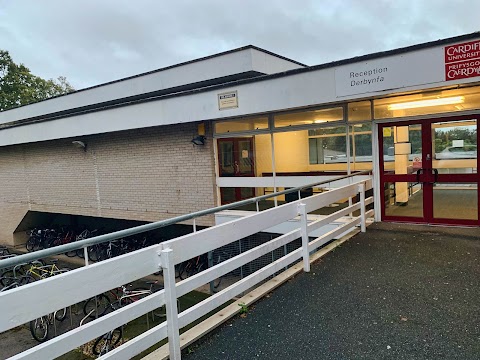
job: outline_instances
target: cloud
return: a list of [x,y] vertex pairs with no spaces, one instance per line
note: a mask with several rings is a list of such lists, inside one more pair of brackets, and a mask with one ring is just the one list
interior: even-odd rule
[[229,2],[214,0],[139,0],[134,2],[123,0],[75,0],[70,1],[54,0],[44,1],[32,0],[14,1],[0,0],[0,42],[2,49],[9,50],[15,61],[24,63],[36,74],[45,78],[55,78],[63,74],[77,89],[209,55],[245,45],[252,44],[311,65],[377,52],[477,31],[480,2],[473,0],[453,1],[439,0],[433,1],[349,0],[331,1],[297,0],[256,1],[248,0]]

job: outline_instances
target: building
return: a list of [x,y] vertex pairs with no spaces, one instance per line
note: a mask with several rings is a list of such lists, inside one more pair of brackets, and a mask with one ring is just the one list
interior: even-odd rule
[[[375,187],[375,217],[377,221],[404,221],[422,223],[479,226],[478,119],[480,112],[480,32],[310,67],[256,47],[249,46],[108,83],[0,113],[0,243],[19,244],[25,241],[24,230],[39,224],[53,214],[142,221],[155,221],[295,186],[310,184],[337,175],[363,170],[373,170]],[[199,225],[211,226],[215,218],[204,218]]]

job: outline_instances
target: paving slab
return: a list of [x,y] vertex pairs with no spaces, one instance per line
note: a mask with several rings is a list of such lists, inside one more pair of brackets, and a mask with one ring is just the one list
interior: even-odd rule
[[368,227],[366,233],[357,235],[313,265],[310,273],[302,273],[276,290],[249,310],[246,316],[233,319],[183,352],[182,359],[276,359],[447,359],[478,360],[480,356],[480,228],[434,227],[387,223],[376,223]]

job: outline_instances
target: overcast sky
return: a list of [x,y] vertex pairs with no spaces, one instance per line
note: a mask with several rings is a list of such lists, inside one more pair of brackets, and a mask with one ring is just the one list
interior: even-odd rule
[[36,75],[46,78],[55,78],[63,74],[76,89],[86,87],[251,44],[307,64],[312,65],[469,33],[480,30],[480,0],[237,0],[233,1],[205,0],[0,0],[0,49],[8,50],[16,63],[24,63]]

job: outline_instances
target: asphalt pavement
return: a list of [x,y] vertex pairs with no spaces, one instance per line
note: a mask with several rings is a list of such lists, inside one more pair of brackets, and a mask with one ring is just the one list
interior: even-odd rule
[[310,273],[301,273],[250,308],[245,317],[237,317],[184,350],[182,358],[186,360],[239,359],[336,359],[480,359],[480,228],[434,227],[381,223],[369,225],[366,233],[357,235],[313,265]]

